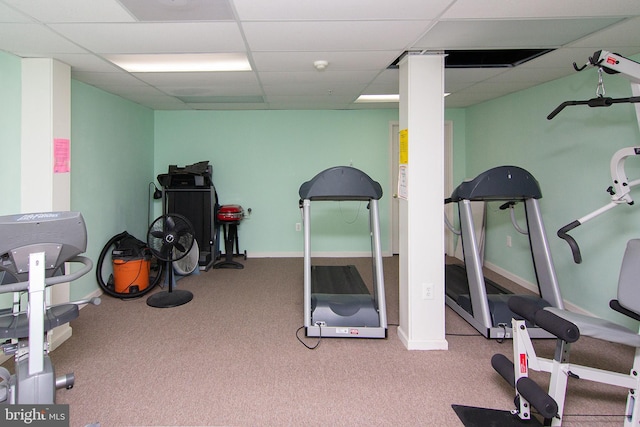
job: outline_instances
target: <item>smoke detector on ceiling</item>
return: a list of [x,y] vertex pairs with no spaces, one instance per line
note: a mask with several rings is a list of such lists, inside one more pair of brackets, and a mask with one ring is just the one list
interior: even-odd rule
[[324,60],[316,60],[318,61],[314,61],[313,66],[319,71],[324,71],[328,65],[329,64],[328,61]]

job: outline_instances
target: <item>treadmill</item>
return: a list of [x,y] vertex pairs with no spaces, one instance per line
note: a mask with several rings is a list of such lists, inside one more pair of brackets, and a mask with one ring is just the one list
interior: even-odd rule
[[[367,174],[353,167],[339,166],[324,170],[309,181],[302,184],[299,190],[300,203],[303,213],[304,239],[304,325],[307,337],[380,338],[387,338],[387,323],[379,219],[378,201],[382,196],[382,189],[379,183],[371,179]],[[355,266],[311,266],[311,201],[368,201],[374,283],[372,295],[362,279]]]
[[[460,184],[445,203],[457,203],[460,222],[460,231],[465,265],[445,265],[446,304],[450,307],[487,338],[503,339],[512,337],[511,318],[522,319],[508,308],[507,301],[514,294],[484,277],[480,252],[475,234],[471,205],[471,201],[505,201],[501,209],[510,208],[513,226],[520,232],[528,235],[534,268],[540,296],[522,296],[533,301],[540,307],[552,306],[563,309],[564,305],[561,296],[538,202],[542,195],[537,181],[527,170],[514,166],[501,166],[483,172],[475,178]],[[516,224],[513,208],[518,201],[524,204],[527,227],[524,231]],[[551,334],[528,323],[530,336],[534,338],[552,338]]]

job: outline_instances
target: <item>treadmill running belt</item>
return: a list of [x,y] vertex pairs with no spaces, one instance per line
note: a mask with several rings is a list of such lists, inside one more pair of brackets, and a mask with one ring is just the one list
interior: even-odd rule
[[[468,281],[466,271],[464,267],[456,264],[449,264],[445,266],[445,274],[446,292],[448,296],[455,300],[457,300],[460,295],[469,295]],[[511,292],[485,277],[485,285],[487,294],[510,294]]]
[[354,265],[349,265],[345,266],[311,266],[311,292],[315,294],[368,294],[370,293]]

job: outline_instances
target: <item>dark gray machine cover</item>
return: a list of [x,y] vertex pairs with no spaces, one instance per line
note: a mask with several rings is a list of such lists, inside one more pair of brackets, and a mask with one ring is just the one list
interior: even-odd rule
[[0,256],[7,255],[8,261],[1,267],[16,276],[27,275],[29,268],[29,254],[35,252],[45,252],[45,257],[47,276],[70,259],[86,251],[87,241],[86,225],[82,216],[79,212],[71,212],[64,211],[56,212],[32,213],[0,216]]
[[497,200],[540,199],[542,196],[538,182],[528,171],[516,166],[499,166],[486,171],[482,173],[472,180],[465,181],[458,186],[453,192],[451,196],[451,202],[458,202],[461,200],[484,201]]
[[365,173],[355,168],[346,166],[337,166],[325,170],[319,173],[309,181],[302,184],[299,190],[299,195],[301,199],[318,200],[367,200],[372,199],[377,200],[381,198],[383,193],[381,185],[372,179]]

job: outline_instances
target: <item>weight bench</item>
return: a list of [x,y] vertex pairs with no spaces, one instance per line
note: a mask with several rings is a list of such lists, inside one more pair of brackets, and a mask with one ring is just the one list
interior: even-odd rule
[[[516,400],[516,409],[512,412],[522,420],[529,420],[531,416],[531,408],[535,408],[545,419],[545,425],[560,426],[563,420],[563,411],[567,389],[567,381],[569,377],[622,387],[629,390],[624,419],[624,426],[637,426],[640,422],[640,400],[636,396],[640,383],[640,336],[638,332],[613,322],[552,307],[540,308],[519,297],[512,297],[509,301],[509,306],[512,311],[556,336],[557,340],[554,360],[537,357],[524,320],[512,320],[513,333],[513,359],[515,364],[502,354],[495,354],[490,362],[497,372],[515,388]],[[628,374],[570,363],[571,344],[577,341],[582,335],[603,341],[603,346],[608,342],[626,345],[635,348],[634,362]],[[633,239],[628,242],[620,271],[617,294],[617,299],[610,302],[610,308],[636,320],[640,320],[640,239]],[[530,369],[551,373],[549,388],[546,392],[527,376]]]

